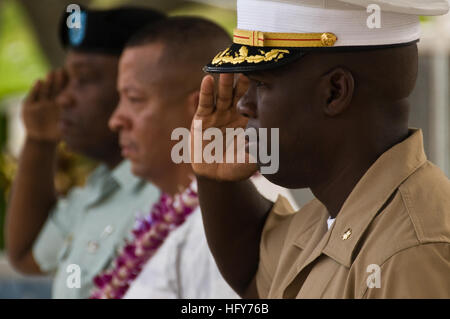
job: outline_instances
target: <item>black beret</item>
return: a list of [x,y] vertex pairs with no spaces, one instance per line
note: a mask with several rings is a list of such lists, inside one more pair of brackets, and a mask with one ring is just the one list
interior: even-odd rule
[[165,18],[164,14],[151,9],[124,7],[108,10],[89,10],[82,7],[80,11],[79,21],[81,22],[81,28],[69,27],[68,19],[73,13],[64,12],[60,24],[60,37],[62,45],[66,49],[71,49],[79,51],[96,52],[118,55],[121,53],[126,43],[133,34],[142,28],[154,22]]

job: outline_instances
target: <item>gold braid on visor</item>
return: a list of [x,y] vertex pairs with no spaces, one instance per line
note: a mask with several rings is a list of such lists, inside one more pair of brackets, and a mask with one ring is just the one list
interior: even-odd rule
[[313,47],[333,47],[337,39],[336,35],[328,32],[324,33],[277,33],[234,29],[233,42],[237,44],[261,47]]

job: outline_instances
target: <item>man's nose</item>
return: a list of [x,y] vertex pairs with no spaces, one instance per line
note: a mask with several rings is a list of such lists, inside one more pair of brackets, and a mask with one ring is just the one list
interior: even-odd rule
[[131,123],[130,121],[123,110],[123,109],[119,104],[114,111],[111,116],[108,123],[109,127],[112,131],[118,132],[122,129],[131,127]]
[[238,112],[242,115],[249,118],[256,118],[257,116],[257,110],[255,98],[255,91],[252,85],[251,85],[247,91],[238,102],[237,105]]
[[62,108],[70,108],[75,106],[75,99],[73,95],[69,86],[68,84],[63,90],[56,98],[56,103]]

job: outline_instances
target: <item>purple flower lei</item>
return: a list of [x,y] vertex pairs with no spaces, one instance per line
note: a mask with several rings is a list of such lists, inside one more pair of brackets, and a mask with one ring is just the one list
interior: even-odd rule
[[133,280],[139,275],[147,261],[154,255],[172,230],[183,224],[186,219],[198,206],[198,198],[195,181],[180,194],[176,194],[173,198],[166,194],[162,194],[158,202],[154,204],[149,214],[144,217],[137,218],[133,231],[133,242],[125,241],[125,245],[118,256],[115,260],[113,269],[107,270],[96,276],[93,281],[96,287],[91,295],[90,299],[120,299],[124,296]]

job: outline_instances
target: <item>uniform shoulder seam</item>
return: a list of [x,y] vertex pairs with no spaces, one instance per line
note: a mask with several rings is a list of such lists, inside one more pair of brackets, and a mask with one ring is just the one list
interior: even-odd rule
[[[380,269],[391,259],[397,255],[413,248],[424,246],[440,244],[445,244],[450,245],[450,242],[442,241],[435,241],[437,242],[419,243],[414,245],[410,245],[396,251],[389,256],[379,265]],[[366,295],[368,290],[368,287],[366,286],[364,291],[361,296],[361,298],[365,298]]]

